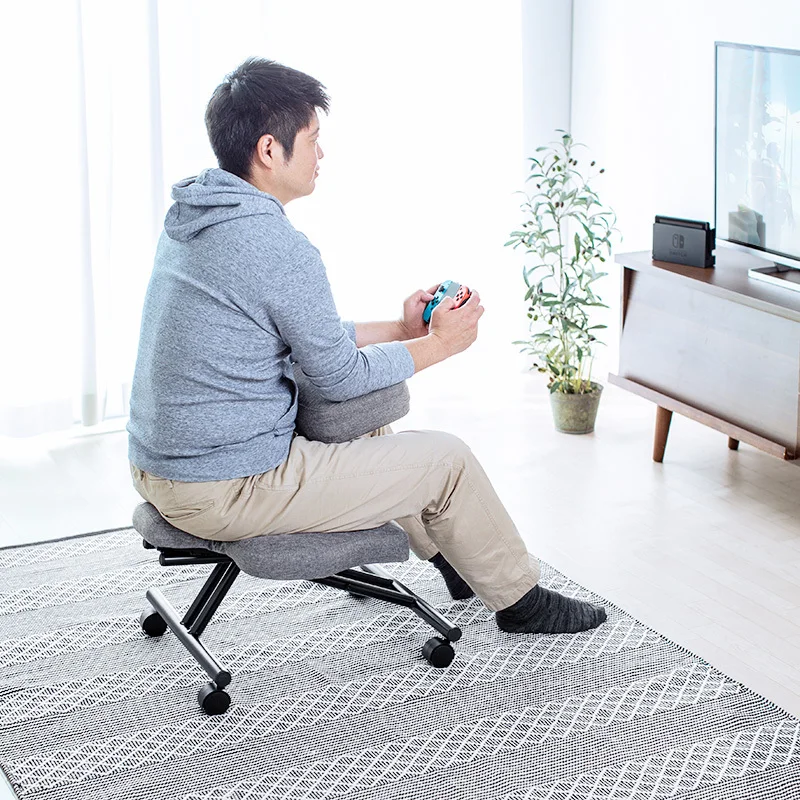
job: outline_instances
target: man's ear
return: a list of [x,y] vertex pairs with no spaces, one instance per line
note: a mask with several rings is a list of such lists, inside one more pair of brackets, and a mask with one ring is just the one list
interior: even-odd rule
[[281,144],[270,134],[266,134],[259,138],[256,147],[255,158],[258,165],[270,170],[274,168],[274,164],[278,157],[283,157]]

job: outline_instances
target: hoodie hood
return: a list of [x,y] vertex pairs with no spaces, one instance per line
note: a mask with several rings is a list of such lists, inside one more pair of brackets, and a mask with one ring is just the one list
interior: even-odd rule
[[171,196],[175,202],[167,212],[164,228],[167,235],[174,240],[184,242],[193,238],[205,229],[222,222],[245,217],[260,215],[285,216],[284,206],[277,198],[258,189],[253,185],[233,174],[218,168],[211,168],[203,171],[197,176],[184,179],[173,186]]

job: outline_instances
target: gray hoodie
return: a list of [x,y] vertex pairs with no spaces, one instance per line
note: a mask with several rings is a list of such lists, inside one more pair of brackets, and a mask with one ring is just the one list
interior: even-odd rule
[[356,348],[354,323],[340,320],[319,251],[289,221],[280,201],[232,174],[215,167],[173,186],[174,203],[167,213],[144,303],[138,353],[130,399],[129,458],[139,468],[164,478],[189,482],[225,480],[267,472],[282,463],[288,455],[297,409],[297,391],[291,363],[296,361],[325,398],[339,402],[404,381],[414,373],[413,358],[401,341]]

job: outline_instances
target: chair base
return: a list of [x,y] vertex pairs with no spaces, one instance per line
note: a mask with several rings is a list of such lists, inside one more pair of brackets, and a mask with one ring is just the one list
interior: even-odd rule
[[[230,705],[230,697],[225,689],[231,682],[232,676],[201,643],[200,637],[240,572],[240,568],[227,556],[209,551],[159,548],[161,565],[215,563],[214,568],[183,619],[159,589],[151,588],[145,593],[151,608],[145,609],[140,616],[140,627],[150,637],[160,636],[169,628],[210,678],[210,682],[198,691],[198,703],[207,714],[214,715],[224,713]],[[366,565],[358,569],[347,569],[330,577],[311,579],[316,583],[346,591],[355,596],[371,597],[409,608],[442,635],[428,640],[422,647],[422,656],[435,668],[444,668],[451,663],[455,655],[451,643],[461,639],[461,630],[429,604],[377,565]],[[144,546],[150,550],[154,547],[145,541]]]
[[400,582],[395,580],[378,565],[364,565],[360,570],[349,569],[330,577],[312,580],[317,583],[347,591],[352,594],[385,600],[392,603],[409,607],[424,620],[451,642],[457,642],[461,636],[461,630],[443,616],[434,608]]

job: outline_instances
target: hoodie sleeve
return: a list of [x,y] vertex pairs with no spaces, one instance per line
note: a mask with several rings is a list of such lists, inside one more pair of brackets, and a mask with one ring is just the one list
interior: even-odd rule
[[351,322],[343,323],[337,312],[326,272],[318,250],[307,241],[296,244],[282,260],[280,286],[272,289],[262,288],[260,308],[266,311],[284,343],[291,349],[291,356],[325,399],[333,401],[345,401],[398,383],[414,375],[414,361],[408,349],[400,342],[369,345],[360,349],[355,346],[355,325]]
[[351,321],[343,321],[342,323],[349,337],[353,342],[357,342],[356,330],[356,326],[355,322]]

